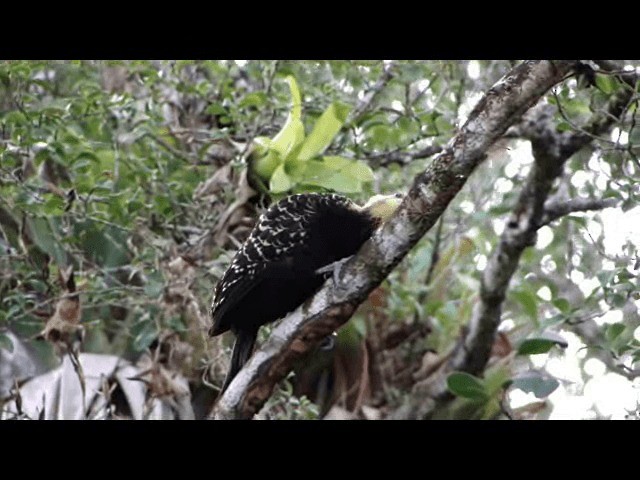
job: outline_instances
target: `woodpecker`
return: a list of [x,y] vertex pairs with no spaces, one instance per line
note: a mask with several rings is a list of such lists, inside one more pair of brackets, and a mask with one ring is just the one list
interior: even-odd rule
[[232,380],[247,361],[252,352],[260,326],[280,319],[300,305],[321,286],[331,268],[326,267],[352,256],[383,222],[387,220],[400,204],[401,195],[375,195],[362,207],[345,197],[335,194],[304,193],[292,195],[272,205],[260,218],[247,239],[242,245],[214,289],[210,314],[213,324],[209,331],[210,336],[216,336],[230,330],[236,335],[230,367],[220,394],[224,392]]

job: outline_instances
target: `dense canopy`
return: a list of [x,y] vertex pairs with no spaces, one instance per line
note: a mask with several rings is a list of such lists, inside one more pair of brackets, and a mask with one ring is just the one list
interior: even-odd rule
[[[640,191],[637,73],[636,61],[278,61],[0,61],[0,418],[204,418],[212,412],[223,418],[569,418],[638,418],[640,362],[639,296]],[[265,325],[258,334],[258,352],[216,407],[217,395],[229,365],[233,334],[209,338],[211,292],[267,206],[293,193],[337,193],[360,203],[375,194],[402,192],[405,200],[396,217],[343,268],[339,285],[326,284],[311,303],[277,325]],[[331,329],[338,328],[337,345],[330,352],[316,347]]]

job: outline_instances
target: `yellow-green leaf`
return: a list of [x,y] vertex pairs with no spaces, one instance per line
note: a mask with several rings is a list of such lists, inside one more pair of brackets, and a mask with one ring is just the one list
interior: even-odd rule
[[301,181],[308,185],[320,186],[326,189],[332,190],[344,193],[356,193],[362,191],[362,183],[357,179],[345,174],[340,170],[333,169],[325,161],[309,160],[310,161],[300,162],[305,168],[301,176]]
[[295,147],[304,141],[305,134],[303,125],[301,119],[301,97],[297,83],[293,76],[288,76],[286,80],[289,86],[292,99],[292,108],[284,125],[280,131],[273,139],[271,143],[271,148],[275,150],[285,159],[289,153]]
[[281,193],[290,190],[293,185],[293,183],[290,178],[286,173],[284,169],[284,165],[281,164],[276,168],[271,177],[270,182],[270,190],[274,193]]
[[363,162],[338,156],[323,156],[323,161],[329,168],[340,171],[344,174],[354,178],[362,182],[368,182],[373,180],[374,178],[373,172],[369,166]]
[[316,122],[312,131],[306,139],[298,156],[302,160],[308,160],[321,154],[330,144],[345,122],[350,109],[349,107],[334,101],[323,113]]
[[328,167],[334,170],[341,170],[346,168],[354,161],[347,158],[336,156],[326,156],[322,158],[322,162]]
[[264,180],[269,180],[273,174],[276,168],[282,163],[280,155],[275,151],[271,150],[264,156],[254,161],[252,167],[255,173]]
[[262,155],[266,154],[271,147],[272,140],[267,137],[261,136],[257,137],[253,140],[254,144],[254,148],[253,151],[258,155]]
[[295,79],[293,76],[287,76],[286,80],[289,86],[292,99],[292,107],[291,114],[293,118],[297,120],[301,120],[301,97],[300,93],[299,88]]
[[274,138],[271,144],[271,148],[279,153],[285,159],[292,149],[304,141],[304,127],[301,120],[293,118],[291,114],[290,114],[285,124],[278,134]]

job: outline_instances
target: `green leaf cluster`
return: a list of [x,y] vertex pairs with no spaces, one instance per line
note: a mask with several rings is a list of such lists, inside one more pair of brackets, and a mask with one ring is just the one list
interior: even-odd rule
[[323,154],[343,127],[351,108],[339,102],[332,102],[316,121],[312,131],[306,136],[302,116],[302,104],[301,95],[296,81],[293,76],[288,76],[286,80],[289,86],[292,104],[287,120],[278,134],[271,138],[258,136],[254,141],[251,165],[252,170],[273,194],[321,189],[345,193],[357,193],[362,191],[364,184],[372,181],[374,177],[371,169],[365,162],[339,156]]

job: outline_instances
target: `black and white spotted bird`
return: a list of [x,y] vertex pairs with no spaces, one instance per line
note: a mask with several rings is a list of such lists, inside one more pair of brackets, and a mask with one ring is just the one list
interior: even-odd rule
[[400,195],[375,195],[362,207],[341,195],[308,193],[292,195],[271,206],[259,219],[256,225],[237,253],[215,288],[210,314],[213,321],[209,334],[215,336],[230,330],[236,335],[230,368],[221,391],[221,395],[252,354],[259,327],[282,317],[300,305],[320,287],[331,270],[331,265],[356,253],[377,227],[395,211],[400,203]]

